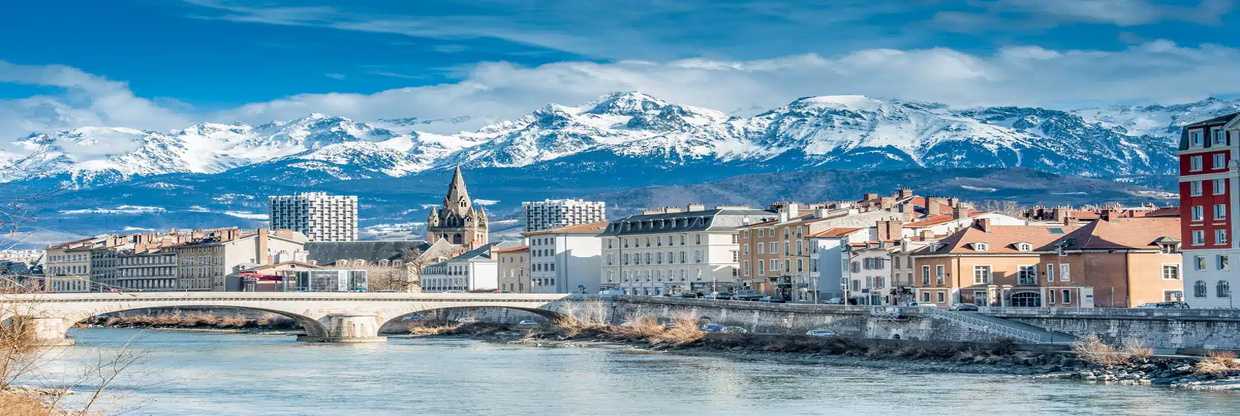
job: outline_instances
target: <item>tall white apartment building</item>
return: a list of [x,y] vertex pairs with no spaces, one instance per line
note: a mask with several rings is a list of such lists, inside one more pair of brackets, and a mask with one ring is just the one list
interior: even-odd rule
[[548,199],[543,201],[523,202],[522,206],[523,212],[522,218],[525,225],[525,232],[532,232],[564,227],[574,225],[588,224],[606,221],[605,208],[605,203],[600,201],[587,201],[579,199]]
[[310,192],[287,196],[269,196],[269,212],[270,228],[274,230],[285,229],[300,232],[311,241],[356,241],[358,233],[357,196],[328,195],[322,192]]

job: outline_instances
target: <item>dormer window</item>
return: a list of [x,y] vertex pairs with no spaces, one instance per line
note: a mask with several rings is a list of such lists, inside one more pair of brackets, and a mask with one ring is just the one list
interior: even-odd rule
[[1226,143],[1225,136],[1225,131],[1220,128],[1215,128],[1212,132],[1212,145],[1222,145]]
[[1015,245],[1017,250],[1023,252],[1027,252],[1032,251],[1032,245],[1029,243],[1024,242],[1020,242]]
[[988,249],[988,244],[986,243],[972,243],[971,245],[974,251],[978,251],[980,252],[987,251]]
[[1203,132],[1200,130],[1192,130],[1189,132],[1190,142],[1192,146],[1199,147],[1203,145]]

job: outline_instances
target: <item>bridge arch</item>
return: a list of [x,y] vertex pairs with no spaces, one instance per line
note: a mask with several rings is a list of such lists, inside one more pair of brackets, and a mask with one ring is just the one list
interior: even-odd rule
[[324,337],[328,333],[324,323],[317,319],[297,313],[278,309],[258,307],[221,304],[217,305],[206,304],[202,305],[187,305],[147,306],[134,307],[130,306],[97,309],[85,314],[71,315],[65,318],[67,326],[70,327],[97,316],[119,313],[147,310],[174,309],[231,309],[264,312],[278,315],[292,319],[305,331],[307,337]]
[[420,308],[388,317],[379,322],[379,328],[386,328],[399,322],[407,320],[410,317],[421,314],[429,314],[441,312],[501,310],[527,312],[553,322],[565,316],[564,314],[551,310],[539,308],[502,305],[451,305],[449,306],[439,306]]

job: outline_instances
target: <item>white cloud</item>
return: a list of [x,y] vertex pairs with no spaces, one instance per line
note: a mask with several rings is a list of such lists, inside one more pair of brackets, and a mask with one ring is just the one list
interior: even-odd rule
[[473,201],[476,205],[483,206],[492,206],[497,204],[501,201],[496,200],[482,199],[474,199],[474,201]]
[[245,211],[224,211],[223,214],[234,217],[238,218],[256,220],[268,220],[269,216],[266,214],[256,213]]
[[464,128],[518,116],[548,103],[580,104],[612,91],[638,90],[676,102],[728,111],[772,108],[800,96],[848,94],[903,98],[959,105],[1038,105],[1059,107],[1121,102],[1179,102],[1240,91],[1240,71],[1234,70],[1234,62],[1240,62],[1240,49],[1214,45],[1186,47],[1158,39],[1117,51],[1083,50],[1053,50],[1035,46],[1012,46],[987,55],[972,54],[945,48],[905,50],[893,49],[869,49],[836,56],[804,54],[748,61],[697,59],[667,61],[563,62],[527,67],[500,62],[479,64],[468,71],[460,82],[389,90],[373,94],[305,94],[272,101],[250,104],[214,115],[220,120],[239,119],[252,122],[291,118],[315,111],[366,119],[411,116],[430,119],[457,116],[464,112],[474,117]]
[[128,109],[75,100],[76,91],[105,91],[94,96],[129,97],[120,101],[153,104],[148,100],[135,97],[123,85],[64,66],[0,67],[8,80],[18,79],[14,71],[26,73],[22,81],[71,86],[64,96],[31,97],[85,115],[34,126],[10,117],[15,101],[0,101],[0,131],[8,132],[99,123],[153,129],[184,126],[190,120],[263,122],[296,118],[315,111],[366,120],[415,116],[424,120],[470,115],[468,123],[445,125],[451,129],[471,129],[487,123],[516,117],[549,103],[577,105],[614,91],[638,90],[678,103],[743,113],[772,108],[801,96],[851,94],[940,102],[960,106],[985,105],[1034,105],[1062,107],[1134,102],[1181,102],[1210,96],[1240,93],[1240,72],[1233,67],[1240,59],[1240,49],[1215,45],[1183,46],[1161,39],[1114,51],[1092,50],[1054,50],[1036,46],[1010,46],[991,54],[973,54],[946,48],[918,49],[867,49],[839,55],[797,54],[757,60],[726,60],[701,58],[665,61],[560,62],[531,67],[502,62],[481,63],[468,69],[457,82],[386,90],[371,94],[345,93],[301,94],[209,113],[179,112],[153,107],[147,117]]
[[148,99],[135,96],[125,83],[114,81],[70,67],[61,65],[19,65],[0,60],[0,83],[7,83],[59,88],[61,92],[53,95],[37,95],[18,99],[0,100],[0,137],[11,137],[37,131],[89,125],[134,126],[165,128],[184,126],[189,120],[175,110],[165,108]]
[[151,214],[167,212],[164,208],[160,207],[129,205],[120,205],[113,208],[92,208],[65,210],[58,211],[63,215],[85,215],[92,214],[115,215],[128,215]]

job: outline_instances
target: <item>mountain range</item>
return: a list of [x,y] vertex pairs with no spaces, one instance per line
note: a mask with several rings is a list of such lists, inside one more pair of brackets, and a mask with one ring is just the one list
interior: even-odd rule
[[[797,196],[797,189],[785,185],[814,172],[830,172],[843,190],[850,175],[891,186],[921,182],[915,173],[898,182],[880,180],[895,171],[931,173],[952,184],[952,178],[990,177],[992,184],[962,185],[995,192],[955,189],[982,197],[1032,203],[1086,202],[1072,196],[1099,190],[1096,180],[1113,185],[1105,197],[1122,202],[1165,202],[1177,168],[1173,150],[1182,124],[1240,110],[1240,101],[1215,98],[1187,104],[1101,107],[1071,110],[1019,107],[955,108],[940,104],[859,96],[809,96],[758,114],[740,115],[673,103],[638,92],[619,92],[580,106],[547,105],[519,118],[456,134],[437,134],[417,130],[424,123],[416,118],[361,121],[320,114],[259,125],[200,123],[179,130],[149,131],[125,127],[89,127],[37,133],[6,142],[0,150],[0,188],[5,190],[2,202],[31,211],[26,228],[76,235],[130,228],[209,225],[231,221],[257,221],[264,215],[266,194],[315,190],[362,195],[364,223],[374,227],[422,222],[425,205],[437,202],[446,186],[448,168],[464,166],[472,191],[502,217],[513,212],[522,200],[546,197],[614,197],[632,191],[725,184],[734,177],[757,179]],[[1088,187],[1038,195],[1005,192],[1004,171],[1019,179],[1091,178]],[[699,192],[707,203],[740,200],[766,204],[748,187],[733,192]],[[835,194],[819,185],[819,191],[802,197],[854,197]],[[1060,179],[1067,186],[1086,182]]]

